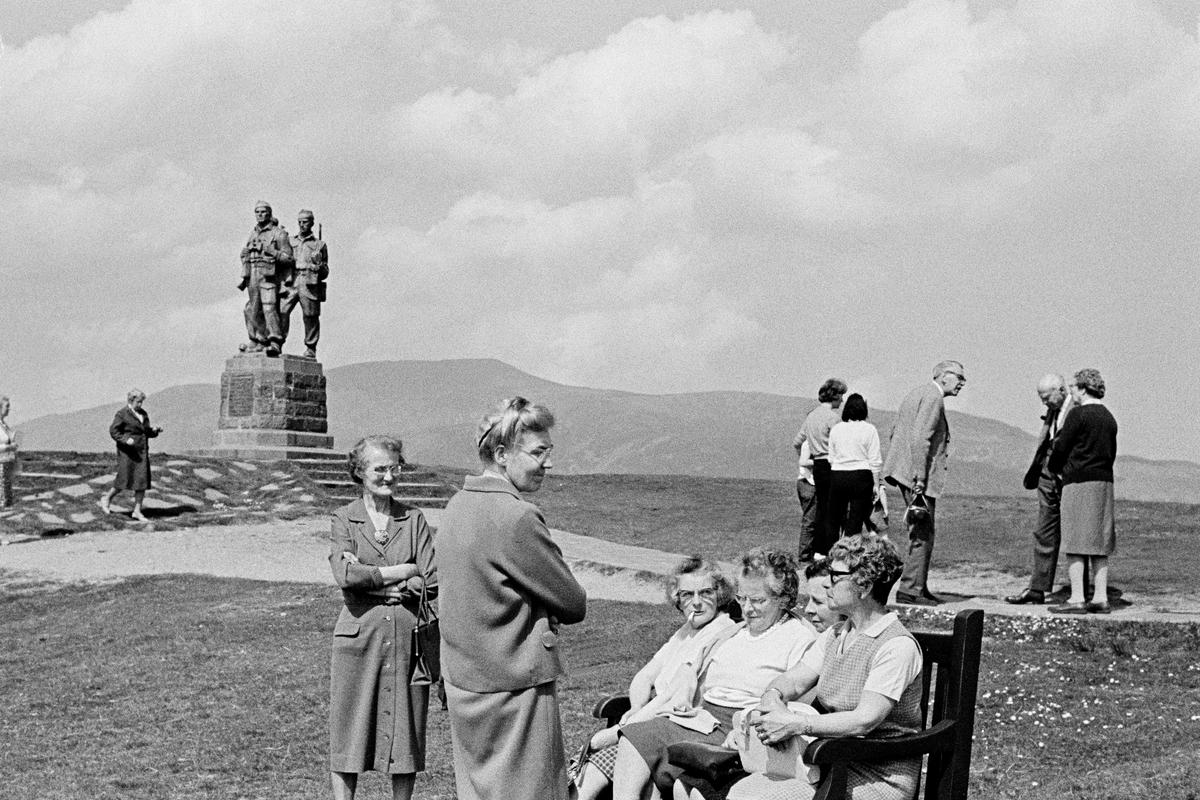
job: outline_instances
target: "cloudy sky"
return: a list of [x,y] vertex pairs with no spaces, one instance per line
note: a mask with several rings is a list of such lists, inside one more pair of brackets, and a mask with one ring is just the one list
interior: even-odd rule
[[298,208],[314,208],[330,248],[332,274],[320,356],[327,367],[373,359],[495,357],[553,381],[655,393],[715,389],[761,390],[811,397],[824,377],[840,375],[878,407],[892,407],[945,356],[964,361],[970,384],[951,407],[1033,428],[1039,411],[1033,385],[1042,373],[1097,366],[1107,379],[1125,453],[1196,460],[1200,439],[1190,394],[1200,382],[1200,202],[1200,49],[1192,0],[1028,1],[858,0],[396,2],[392,0],[67,0],[53,4],[0,0],[0,78],[0,392],[13,396],[14,420],[120,400],[132,384],[153,391],[183,382],[214,382],[243,337],[238,255],[262,198],[293,232]]

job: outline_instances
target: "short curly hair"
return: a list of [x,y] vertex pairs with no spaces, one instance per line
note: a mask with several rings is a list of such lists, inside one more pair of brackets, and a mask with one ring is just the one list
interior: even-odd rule
[[892,542],[884,536],[871,533],[864,533],[842,538],[829,549],[828,558],[829,563],[837,561],[844,563],[852,573],[850,577],[854,584],[861,588],[869,590],[870,596],[881,604],[886,604],[891,589],[901,575],[903,562]]
[[781,599],[784,610],[789,611],[795,607],[799,596],[799,581],[797,564],[794,558],[787,552],[762,548],[755,548],[742,555],[739,580],[751,578],[764,580],[772,593]]
[[819,387],[817,397],[819,402],[832,402],[844,396],[848,390],[848,386],[844,381],[834,378],[828,379]]
[[347,460],[347,466],[350,477],[357,484],[362,484],[361,470],[365,465],[365,455],[368,449],[375,448],[395,455],[400,465],[406,464],[403,454],[403,443],[399,438],[383,435],[373,435],[362,438],[348,453]]
[[702,575],[710,578],[716,591],[715,603],[718,609],[723,609],[731,602],[734,592],[732,584],[718,563],[697,554],[686,557],[674,568],[666,588],[667,601],[679,609],[679,603],[676,594],[678,590],[680,577],[684,575]]
[[1101,399],[1105,396],[1106,390],[1105,382],[1099,371],[1093,368],[1084,368],[1075,373],[1074,378],[1074,384],[1089,395]]

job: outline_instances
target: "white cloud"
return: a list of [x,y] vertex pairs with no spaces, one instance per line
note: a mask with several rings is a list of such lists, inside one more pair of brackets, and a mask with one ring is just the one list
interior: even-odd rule
[[[960,406],[1025,422],[1032,381],[1048,369],[1072,370],[1086,361],[1104,370],[1119,409],[1122,386],[1156,385],[1165,362],[1182,384],[1196,383],[1200,371],[1160,355],[1200,346],[1189,320],[1200,299],[1191,271],[1200,240],[1193,214],[1200,181],[1200,56],[1194,21],[1186,31],[1167,23],[1150,1],[991,3],[916,0],[853,31],[857,51],[828,53],[828,73],[806,71],[827,45],[788,3],[763,12],[709,11],[674,18],[576,14],[548,4],[527,36],[510,3],[475,9],[438,4],[135,0],[124,9],[4,51],[0,59],[0,207],[7,247],[0,268],[13,309],[0,320],[2,390],[46,412],[110,399],[130,382],[212,379],[243,334],[235,273],[254,200],[268,199],[287,226],[300,206],[315,208],[329,240],[333,273],[321,352],[329,365],[373,358],[495,356],[555,379],[641,390],[744,388],[810,392],[826,374],[867,376],[872,398],[898,398],[945,354],[962,354],[973,377]],[[1139,408],[1120,417],[1130,439],[1186,456],[1200,445],[1169,434],[1183,410]],[[70,376],[70,390],[46,387],[46,375]]]

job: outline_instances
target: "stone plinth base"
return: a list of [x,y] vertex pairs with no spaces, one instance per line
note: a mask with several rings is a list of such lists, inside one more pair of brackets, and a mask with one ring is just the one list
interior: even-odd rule
[[321,364],[315,360],[289,355],[272,358],[258,353],[242,355],[228,359],[221,380],[220,415],[212,449],[204,452],[208,455],[258,460],[324,457],[335,453],[333,437],[328,435],[326,381]]

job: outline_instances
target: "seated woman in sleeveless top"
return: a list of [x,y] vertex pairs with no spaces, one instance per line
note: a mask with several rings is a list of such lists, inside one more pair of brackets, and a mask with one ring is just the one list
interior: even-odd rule
[[[918,643],[884,604],[902,569],[902,561],[890,541],[870,533],[840,539],[829,552],[830,587],[826,598],[830,610],[846,616],[844,624],[827,628],[797,666],[770,683],[750,719],[754,731],[765,744],[778,744],[795,735],[822,737],[872,736],[900,736],[921,729],[920,705],[922,656]],[[922,761],[915,758],[849,765],[847,786],[855,800],[906,800],[914,795]],[[804,778],[781,779],[754,773],[730,788],[728,800],[808,800],[816,789]],[[790,712],[786,702],[800,697],[816,686],[816,702],[827,712],[817,715]],[[686,795],[686,788],[677,783],[675,796]]]

